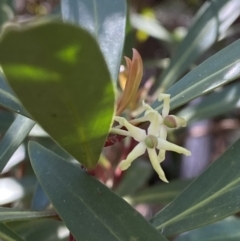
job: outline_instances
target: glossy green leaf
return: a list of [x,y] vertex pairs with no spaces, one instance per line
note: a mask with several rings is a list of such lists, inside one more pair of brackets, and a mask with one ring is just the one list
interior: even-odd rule
[[198,12],[196,15],[194,22],[188,32],[188,33],[176,50],[174,55],[168,68],[165,70],[160,78],[162,81],[161,87],[164,92],[170,87],[189,66],[191,64],[203,53],[213,45],[221,35],[225,33],[229,26],[236,20],[239,15],[240,1],[238,0],[222,0],[220,1],[207,1]]
[[95,36],[98,42],[106,61],[113,80],[117,82],[122,54],[123,47],[125,36],[126,12],[126,0],[74,0],[76,1],[69,0],[61,0],[61,4],[62,14],[63,20],[72,22],[77,24],[86,29]]
[[2,223],[0,223],[0,240],[3,239],[1,240],[8,241],[25,241],[13,231],[4,224]]
[[18,99],[13,92],[4,79],[4,77],[1,71],[0,72],[0,106],[1,106],[9,110],[13,111],[22,115],[28,116],[28,114]]
[[51,211],[30,211],[18,210],[10,208],[4,208],[0,207],[0,222],[8,222],[13,221],[28,220],[44,218],[55,217],[57,216],[55,212]]
[[29,133],[35,124],[36,123],[32,120],[26,117],[19,115],[18,116],[8,130],[4,136],[0,143],[0,174],[11,157]]
[[49,137],[41,137],[43,138],[38,138],[37,142],[45,147],[50,150],[54,152],[58,155],[65,159],[65,160],[69,161],[73,161],[73,157],[68,153],[51,138]]
[[139,160],[137,160],[130,166],[126,172],[124,172],[124,175],[119,184],[115,190],[115,191],[119,196],[123,196],[130,195],[134,193],[140,188],[144,185],[151,176],[153,172],[153,169],[151,165],[145,160],[139,158]]
[[1,119],[0,126],[0,133],[5,133],[11,125],[13,122],[15,118],[14,117],[14,113],[7,111],[1,110],[0,113],[0,121]]
[[185,108],[176,115],[183,117],[188,123],[189,123],[197,120],[211,118],[221,114],[226,114],[230,112],[232,110],[237,107],[239,107],[240,102],[240,83],[234,83],[220,90],[211,93],[207,96],[198,104],[191,106],[189,106]]
[[[170,88],[166,93],[171,94],[171,109],[178,107],[197,97],[205,94],[213,90],[218,87],[227,83],[239,77],[240,75],[240,59],[239,54],[240,44],[240,40],[238,40],[233,43],[209,58],[190,72]],[[159,110],[163,107],[159,106],[159,101],[153,103],[152,107]]]
[[156,231],[142,216],[127,203],[111,191],[104,185],[91,176],[83,170],[64,160],[59,156],[34,142],[30,142],[29,147],[30,158],[33,168],[40,183],[52,202],[59,215],[71,232],[77,240],[82,240],[82,236],[86,240],[93,241],[97,240],[101,241],[112,240],[130,240],[147,241],[166,240],[163,236]]
[[25,241],[68,241],[69,239],[69,232],[66,227],[61,221],[47,219],[44,219],[40,220],[36,220],[21,222],[14,222],[8,223],[8,226],[24,238]]
[[59,23],[48,23],[20,30],[7,31],[0,43],[0,62],[6,76],[12,87],[21,101],[28,111],[50,136],[75,158],[84,165],[88,167],[93,167],[97,162],[111,123],[114,106],[114,93],[111,79],[103,57],[95,40],[89,33],[84,30],[72,25]]
[[172,181],[167,185],[163,184],[150,187],[144,190],[139,192],[132,196],[128,197],[128,201],[133,205],[141,203],[154,204],[167,204],[175,198],[189,185],[191,181],[189,180],[175,180],[177,181]]
[[239,140],[233,145],[219,158],[202,174],[194,181],[172,202],[152,218],[151,222],[157,229],[157,230],[165,235],[172,235],[212,223],[224,218],[232,214],[240,211],[240,177],[239,173],[240,167],[240,140]]
[[237,218],[233,217],[229,217],[229,218],[213,224],[190,231],[181,235],[176,239],[173,241],[239,241],[240,239],[240,220]]

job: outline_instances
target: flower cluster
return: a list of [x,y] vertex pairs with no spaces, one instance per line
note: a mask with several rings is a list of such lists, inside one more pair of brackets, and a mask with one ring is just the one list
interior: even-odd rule
[[[112,132],[127,136],[130,136],[135,139],[138,143],[135,147],[128,155],[126,159],[120,162],[119,166],[121,170],[126,170],[136,158],[142,155],[147,150],[151,163],[154,169],[158,174],[160,179],[164,181],[164,182],[168,182],[162,169],[160,164],[165,158],[165,153],[167,150],[172,151],[189,156],[191,152],[184,148],[174,144],[166,140],[167,134],[169,128],[176,128],[186,126],[186,122],[183,118],[172,115],[169,115],[170,105],[170,95],[166,94],[160,94],[158,100],[163,102],[163,107],[162,114],[160,114],[150,106],[143,101],[143,106],[145,110],[144,116],[140,121],[147,121],[151,122],[147,130],[142,129],[133,125],[124,118],[122,117],[116,116],[115,119],[120,125],[125,127],[128,131],[112,128]],[[157,153],[156,148],[160,151]]]

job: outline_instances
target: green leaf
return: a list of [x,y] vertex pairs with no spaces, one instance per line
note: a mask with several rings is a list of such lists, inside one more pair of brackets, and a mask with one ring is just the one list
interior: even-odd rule
[[51,211],[28,211],[18,210],[10,208],[6,208],[0,207],[0,222],[8,222],[13,221],[28,220],[44,218],[55,217],[57,216],[55,212]]
[[5,241],[25,241],[13,231],[5,225],[2,223],[0,223],[0,239],[3,239]]
[[240,87],[240,83],[234,83],[220,90],[213,92],[204,98],[200,103],[193,106],[189,106],[185,108],[176,115],[183,117],[188,123],[189,123],[197,120],[211,118],[221,114],[226,114],[228,113],[235,108],[239,106]]
[[157,229],[157,230],[165,235],[172,235],[212,223],[239,211],[240,211],[240,177],[239,173],[240,167],[240,140],[239,140],[232,146],[219,158],[201,175],[194,181],[171,203],[152,218],[151,222]]
[[[173,109],[184,104],[197,97],[205,94],[213,90],[218,87],[223,85],[239,77],[240,75],[240,59],[238,54],[240,47],[240,40],[238,40],[209,58],[190,72],[170,88],[166,93],[171,94],[171,99],[170,101],[171,105],[171,109]],[[152,107],[160,110],[163,106],[159,106],[159,102],[157,101],[153,103]]]
[[38,143],[42,145],[48,149],[52,151],[63,158],[64,159],[68,161],[73,161],[73,157],[60,146],[51,138],[47,136],[47,137],[38,138],[37,141]]
[[203,53],[213,45],[221,35],[225,33],[229,26],[236,20],[239,15],[240,1],[238,0],[223,0],[219,1],[214,1],[206,2],[198,12],[195,19],[193,24],[189,30],[188,33],[177,49],[173,57],[169,66],[165,70],[160,78],[162,81],[161,87],[164,92],[172,85],[187,68],[191,64]]
[[35,124],[36,123],[32,120],[26,117],[19,115],[18,116],[8,130],[4,136],[0,143],[0,174],[11,157],[20,145],[24,140]]
[[216,223],[185,233],[181,235],[176,239],[173,241],[239,241],[240,239],[240,220],[234,217],[230,217],[226,219]]
[[3,75],[0,70],[0,106],[1,106],[9,110],[13,111],[22,115],[28,116],[28,114],[9,86],[7,84],[4,79]]
[[125,36],[126,14],[126,0],[74,0],[76,1],[68,0],[61,0],[62,16],[64,20],[73,22],[88,30],[94,36],[95,36],[98,42],[106,61],[113,80],[116,81],[118,80],[118,76],[122,55],[123,47]]
[[133,163],[124,174],[123,179],[122,177],[121,181],[115,190],[115,191],[119,196],[123,196],[130,195],[134,193],[140,188],[144,185],[151,176],[153,172],[152,166],[145,160],[139,158],[139,159],[134,162]]
[[68,241],[69,239],[69,232],[65,226],[61,221],[47,219],[43,219],[41,220],[36,220],[21,222],[14,222],[8,223],[9,228],[10,227],[25,239],[25,241]]
[[0,111],[0,133],[5,133],[8,128],[10,127],[13,122],[15,118],[14,119],[14,114],[12,112],[6,111]]
[[0,27],[2,27],[1,25],[2,25],[6,22],[14,17],[13,9],[14,7],[14,0],[1,0],[0,2]]
[[92,36],[84,30],[72,25],[59,23],[47,23],[45,24],[21,30],[6,31],[0,43],[0,62],[8,80],[19,98],[28,111],[50,136],[75,158],[87,167],[94,167],[97,162],[111,123],[114,106],[114,93],[112,83],[104,59],[96,42]]
[[132,204],[135,205],[140,203],[155,204],[167,204],[180,194],[190,183],[192,181],[188,180],[175,180],[177,181],[172,181],[167,185],[163,184],[150,187],[144,190],[139,192],[132,196],[128,197],[128,201]]
[[82,240],[82,236],[86,240],[93,241],[97,240],[101,241],[112,240],[130,240],[147,241],[166,240],[163,236],[156,231],[142,216],[127,203],[115,194],[110,191],[107,187],[81,169],[66,161],[59,156],[34,142],[29,142],[29,148],[30,158],[33,168],[40,183],[52,202],[59,215],[71,232],[77,240]]

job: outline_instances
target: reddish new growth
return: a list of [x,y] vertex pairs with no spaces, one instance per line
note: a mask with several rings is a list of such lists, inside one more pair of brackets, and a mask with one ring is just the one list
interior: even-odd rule
[[[143,74],[143,66],[142,59],[140,55],[136,49],[133,49],[133,54],[132,59],[125,57],[126,62],[127,66],[125,70],[126,80],[125,86],[123,88],[123,92],[117,102],[117,106],[116,115],[119,116],[128,106],[133,100],[136,96]],[[105,143],[105,147],[112,145],[120,141],[126,137],[116,134],[109,134],[109,135]],[[124,127],[121,129],[126,130]]]

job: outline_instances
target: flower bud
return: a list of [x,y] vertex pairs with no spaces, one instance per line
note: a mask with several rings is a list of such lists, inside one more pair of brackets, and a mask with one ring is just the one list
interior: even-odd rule
[[169,115],[165,117],[163,122],[164,124],[165,125],[170,128],[186,127],[184,126],[186,126],[186,122],[184,118],[173,115]]

